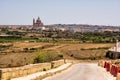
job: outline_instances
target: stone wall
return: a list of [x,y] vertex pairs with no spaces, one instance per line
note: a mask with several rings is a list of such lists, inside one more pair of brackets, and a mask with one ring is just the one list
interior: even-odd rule
[[120,74],[119,72],[116,78],[116,80],[120,80]]
[[65,61],[64,60],[60,60],[58,61],[52,61],[51,64],[51,68],[54,68],[59,66],[65,63]]
[[105,61],[103,60],[99,60],[98,62],[98,66],[104,67],[104,65]]
[[0,69],[0,80],[7,80],[12,78],[16,78],[19,77],[24,76],[38,72],[51,69],[51,68],[59,66],[63,64],[64,64],[64,60],[60,60],[56,61],[53,61],[49,63],[46,63],[32,64],[20,67],[12,68],[8,68]]

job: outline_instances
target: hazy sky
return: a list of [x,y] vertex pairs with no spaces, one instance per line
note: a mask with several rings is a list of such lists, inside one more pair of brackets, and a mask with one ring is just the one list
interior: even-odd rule
[[66,24],[84,24],[109,25],[120,25],[120,0],[0,0],[0,23],[1,25],[6,24],[32,24],[32,19],[38,17],[39,15],[41,19],[44,24],[61,24],[59,23]]

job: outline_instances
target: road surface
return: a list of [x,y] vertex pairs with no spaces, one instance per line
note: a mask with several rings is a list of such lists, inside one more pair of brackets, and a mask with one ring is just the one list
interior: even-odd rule
[[106,70],[96,65],[98,64],[95,63],[78,63],[80,64],[76,64],[71,67],[68,69],[62,72],[46,78],[42,80],[115,80],[112,76],[105,71]]

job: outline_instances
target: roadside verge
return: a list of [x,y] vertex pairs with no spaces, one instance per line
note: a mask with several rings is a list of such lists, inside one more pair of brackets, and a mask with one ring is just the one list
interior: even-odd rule
[[40,80],[46,77],[57,73],[66,69],[72,65],[72,63],[67,63],[58,67],[47,71],[39,72],[29,75],[22,77],[11,79],[12,80]]

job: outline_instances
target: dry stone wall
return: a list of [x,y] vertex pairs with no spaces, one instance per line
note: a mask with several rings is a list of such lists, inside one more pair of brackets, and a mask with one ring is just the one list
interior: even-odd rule
[[103,60],[99,60],[98,65],[99,66],[104,67],[104,65],[105,61]]
[[120,74],[119,72],[116,78],[116,80],[120,80]]
[[54,68],[59,66],[65,63],[65,61],[64,60],[60,60],[58,61],[52,61],[51,64],[51,68]]
[[0,80],[8,80],[12,78],[16,78],[19,77],[24,76],[38,72],[45,71],[43,70],[48,70],[54,67],[56,67],[64,64],[64,60],[60,60],[56,61],[53,61],[49,63],[46,63],[32,64],[20,67],[12,68],[8,68],[0,69]]

